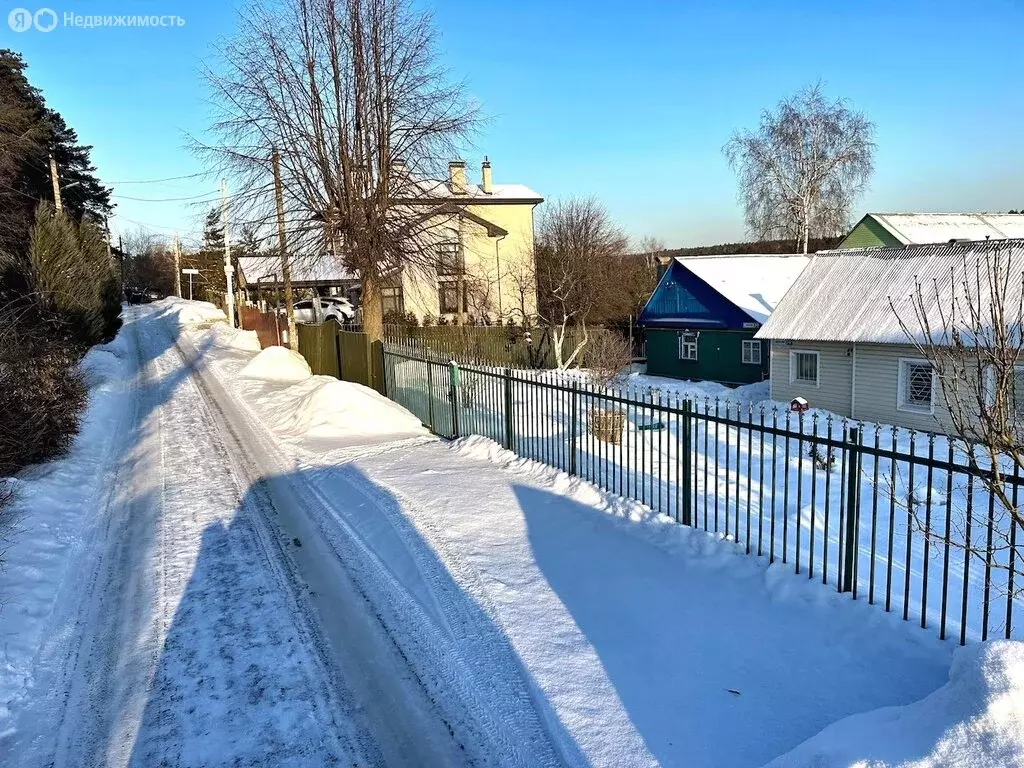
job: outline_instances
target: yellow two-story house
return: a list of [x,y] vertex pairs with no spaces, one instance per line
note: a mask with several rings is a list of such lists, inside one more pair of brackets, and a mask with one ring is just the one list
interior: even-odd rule
[[449,162],[448,180],[416,180],[417,192],[407,203],[416,206],[429,206],[429,233],[438,258],[429,260],[429,266],[404,269],[387,280],[382,289],[384,315],[411,314],[420,322],[457,322],[461,312],[463,321],[521,320],[536,314],[536,282],[534,268],[534,210],[544,199],[524,184],[493,184],[491,163],[486,159],[482,162],[480,184],[468,183],[464,161]]

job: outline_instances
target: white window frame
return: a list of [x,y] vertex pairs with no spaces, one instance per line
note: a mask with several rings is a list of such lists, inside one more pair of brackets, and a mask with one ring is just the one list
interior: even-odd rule
[[[678,348],[678,360],[688,362],[699,362],[699,332],[681,331],[678,336],[677,342]],[[692,346],[693,355],[691,357],[684,354],[685,350]],[[687,340],[689,336],[693,340]]]
[[789,359],[790,365],[790,384],[811,384],[810,379],[797,379],[797,355],[812,355],[816,358],[815,369],[816,377],[812,384],[816,387],[820,387],[821,367],[820,356],[820,352],[813,350],[791,350]]
[[[984,380],[985,402],[986,407],[991,407],[994,403],[994,386],[993,382],[994,374],[992,365],[987,365],[984,370]],[[1024,365],[1014,365],[1015,375],[1024,375]]]
[[[761,366],[763,362],[763,346],[761,341],[756,339],[745,339],[740,343],[742,344],[741,355],[741,362],[744,364]],[[756,350],[756,360],[748,359],[748,350]]]
[[[896,404],[898,411],[928,415],[935,414],[937,376],[934,366],[929,360],[918,358],[899,358],[898,363],[897,397]],[[931,390],[930,405],[927,407],[907,402],[905,396],[905,391],[907,383],[906,370],[909,365],[928,365],[931,369]]]

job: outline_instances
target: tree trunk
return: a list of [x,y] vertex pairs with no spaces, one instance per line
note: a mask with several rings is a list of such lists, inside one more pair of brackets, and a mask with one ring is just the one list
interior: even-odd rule
[[383,320],[382,305],[379,278],[368,270],[362,277],[362,298],[363,330],[369,337],[370,341],[376,341],[382,339],[383,333]]

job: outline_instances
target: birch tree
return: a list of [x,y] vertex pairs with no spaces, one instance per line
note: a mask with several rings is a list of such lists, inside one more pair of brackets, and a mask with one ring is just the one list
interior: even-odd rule
[[738,177],[738,197],[743,206],[748,231],[757,239],[794,239],[798,249],[807,254],[810,238],[837,235],[848,229],[852,206],[866,188],[874,168],[875,126],[862,112],[855,111],[845,99],[828,100],[819,82],[780,102],[775,109],[763,111],[757,130],[735,131],[722,150]]

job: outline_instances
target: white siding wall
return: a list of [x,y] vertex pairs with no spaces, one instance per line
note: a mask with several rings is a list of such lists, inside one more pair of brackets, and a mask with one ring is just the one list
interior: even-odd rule
[[942,432],[949,428],[948,410],[945,406],[941,386],[936,382],[933,393],[934,415],[918,413],[899,409],[899,375],[900,359],[920,359],[922,355],[911,345],[898,345],[857,344],[856,349],[856,400],[854,417],[860,420],[900,426],[921,430]]
[[[785,342],[773,341],[771,347],[771,387],[772,399],[787,402],[799,396],[807,400],[812,407],[823,408],[844,416],[850,416],[852,412],[852,345],[838,344],[793,342],[790,346]],[[818,352],[819,356],[818,386],[804,382],[791,382],[790,353],[796,351]]]

